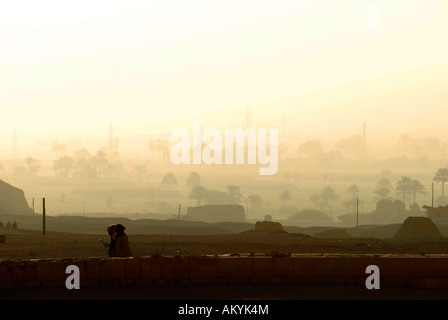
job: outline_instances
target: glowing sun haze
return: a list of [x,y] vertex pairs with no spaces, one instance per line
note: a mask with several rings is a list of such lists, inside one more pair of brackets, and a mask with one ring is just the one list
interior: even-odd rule
[[[198,120],[210,127],[241,127],[244,107],[251,106],[257,127],[280,127],[285,118],[289,127],[311,132],[318,126],[337,130],[358,129],[363,121],[368,121],[370,128],[424,126],[424,120],[432,119],[435,126],[447,120],[433,115],[445,111],[447,106],[448,2],[444,0],[366,1],[333,0],[307,1],[211,1],[207,0],[171,1],[3,1],[0,5],[0,134],[10,134],[15,125],[24,133],[106,129],[110,122],[126,131],[139,130],[148,133],[169,132],[177,128],[191,128],[193,121]],[[366,28],[367,8],[371,4],[379,9],[380,27],[377,31]]]

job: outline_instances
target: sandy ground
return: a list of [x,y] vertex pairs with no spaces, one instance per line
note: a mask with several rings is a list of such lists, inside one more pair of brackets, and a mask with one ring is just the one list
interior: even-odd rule
[[[212,254],[261,253],[278,253],[282,254],[293,253],[363,253],[423,254],[448,253],[448,240],[434,241],[408,242],[400,240],[384,240],[363,238],[341,239],[319,239],[306,235],[295,233],[270,233],[247,231],[236,234],[220,235],[128,235],[131,248],[135,256],[167,255],[174,256],[192,256]],[[98,241],[102,239],[108,241],[108,234],[81,234],[48,232],[43,236],[40,231],[7,230],[5,243],[0,243],[0,259],[61,258],[107,257],[107,249]]]

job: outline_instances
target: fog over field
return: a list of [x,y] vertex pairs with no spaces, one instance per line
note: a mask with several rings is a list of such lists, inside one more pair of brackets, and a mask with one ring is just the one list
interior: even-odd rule
[[[102,1],[69,3],[47,0],[34,2],[0,4],[0,154],[0,179],[23,190],[28,203],[40,215],[44,197],[48,215],[119,216],[134,218],[145,217],[160,219],[186,218],[188,207],[209,204],[240,204],[245,208],[245,220],[251,222],[268,218],[293,226],[354,226],[358,212],[360,224],[400,223],[408,216],[425,216],[424,205],[448,206],[448,198],[444,188],[448,178],[448,129],[446,125],[448,98],[448,43],[447,2],[414,0],[400,1],[226,1],[221,3],[205,1]],[[242,148],[236,136],[226,140],[228,131],[246,133]],[[269,167],[273,170],[261,175],[262,169]]]

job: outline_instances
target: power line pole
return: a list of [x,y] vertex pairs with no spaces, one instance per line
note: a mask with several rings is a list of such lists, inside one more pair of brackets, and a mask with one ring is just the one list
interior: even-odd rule
[[432,207],[434,207],[434,181],[432,184]]
[[46,233],[46,213],[45,198],[43,198],[42,205],[43,221],[43,235],[47,234]]
[[357,197],[356,202],[356,206],[357,210],[356,215],[356,227],[358,228],[359,212],[359,200]]

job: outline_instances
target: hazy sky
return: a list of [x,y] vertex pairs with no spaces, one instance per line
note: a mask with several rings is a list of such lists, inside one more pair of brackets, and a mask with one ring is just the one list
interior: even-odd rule
[[[446,124],[446,117],[440,117],[441,112],[447,114],[448,60],[448,2],[444,0],[365,1],[361,0],[298,0],[286,1],[240,0],[212,1],[208,0],[106,1],[18,1],[0,2],[0,134],[10,134],[15,125],[22,132],[44,132],[100,129],[106,132],[111,121],[121,133],[136,130],[142,133],[168,132],[181,127],[191,128],[195,119],[210,127],[242,127],[243,111],[246,106],[252,107],[254,125],[265,127],[281,127],[285,118],[287,127],[311,132],[320,126],[336,130],[360,130],[363,121],[369,122],[369,128],[431,126],[425,122],[433,118],[434,126]],[[379,9],[379,30],[369,30],[366,25],[369,4]]]

